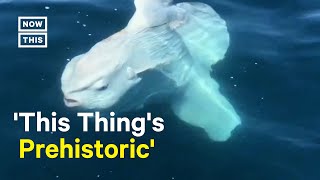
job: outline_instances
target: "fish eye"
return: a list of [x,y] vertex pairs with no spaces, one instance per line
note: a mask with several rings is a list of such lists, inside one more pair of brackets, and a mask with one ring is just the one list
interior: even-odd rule
[[107,84],[97,89],[98,91],[102,91],[108,89],[108,86],[110,85]]

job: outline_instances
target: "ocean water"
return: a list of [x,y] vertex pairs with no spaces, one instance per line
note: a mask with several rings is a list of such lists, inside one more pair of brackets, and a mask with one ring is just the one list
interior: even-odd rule
[[[13,122],[13,112],[41,111],[48,116],[52,111],[75,120],[75,111],[66,108],[63,103],[63,98],[60,88],[60,77],[64,67],[70,58],[86,51],[96,43],[123,28],[134,12],[132,0],[76,0],[62,1],[22,0],[1,0],[0,5],[0,123],[1,146],[0,180],[42,180],[61,179],[66,180],[75,179],[140,180],[228,180],[241,179],[320,180],[320,105],[320,60],[320,0],[285,0],[281,1],[259,0],[199,0],[210,5],[226,20],[231,38],[231,43],[225,59],[212,67],[212,75],[219,82],[221,91],[229,100],[239,114],[243,122],[242,126],[237,128],[230,140],[222,143],[212,142],[202,130],[191,126],[179,120],[165,104],[156,104],[146,107],[142,110],[128,113],[127,116],[132,117],[151,111],[165,119],[165,131],[160,134],[148,132],[140,141],[156,138],[156,147],[151,151],[151,155],[147,160],[92,159],[88,160],[66,159],[51,160],[46,158],[38,159],[28,155],[26,159],[19,159],[19,138],[30,138],[37,142],[57,143],[60,136],[72,140],[78,136],[82,141],[91,143],[97,139],[106,142],[127,142],[131,133],[82,133],[80,122],[71,121],[72,130],[68,133],[37,133],[34,129],[29,133],[23,132],[23,122]],[[17,49],[17,16],[48,16],[48,49]]]

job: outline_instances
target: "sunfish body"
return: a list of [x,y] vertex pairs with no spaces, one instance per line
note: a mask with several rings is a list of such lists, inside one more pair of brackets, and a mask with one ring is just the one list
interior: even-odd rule
[[200,3],[181,3],[173,5],[171,0],[135,0],[136,11],[126,27],[121,31],[98,43],[87,52],[72,59],[67,65],[61,78],[63,91],[65,98],[65,104],[70,107],[80,107],[90,109],[111,109],[117,111],[129,111],[141,107],[147,102],[169,100],[174,113],[182,120],[195,126],[203,128],[211,139],[217,141],[225,141],[230,137],[233,130],[241,123],[239,117],[229,102],[219,91],[219,86],[215,80],[210,77],[211,64],[212,65],[223,59],[229,45],[229,36],[225,21],[208,5]]

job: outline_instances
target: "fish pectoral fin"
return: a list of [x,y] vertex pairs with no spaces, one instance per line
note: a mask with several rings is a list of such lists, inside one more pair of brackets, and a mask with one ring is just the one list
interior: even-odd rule
[[137,78],[137,73],[132,69],[134,68],[128,67],[127,68],[127,76],[128,80],[132,80]]

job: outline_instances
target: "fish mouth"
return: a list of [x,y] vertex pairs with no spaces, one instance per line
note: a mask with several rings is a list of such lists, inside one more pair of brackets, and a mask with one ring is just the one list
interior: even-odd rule
[[80,102],[74,99],[64,97],[64,102],[67,107],[79,107],[80,106]]

